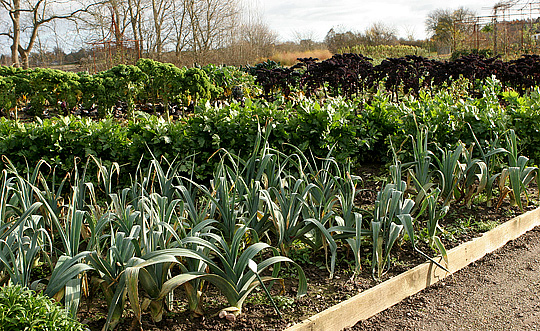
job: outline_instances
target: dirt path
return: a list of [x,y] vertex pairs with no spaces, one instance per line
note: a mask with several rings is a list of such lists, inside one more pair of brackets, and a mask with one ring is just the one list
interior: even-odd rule
[[360,322],[349,330],[491,330],[540,330],[540,228],[537,227],[493,253],[459,271],[452,276],[365,321]]

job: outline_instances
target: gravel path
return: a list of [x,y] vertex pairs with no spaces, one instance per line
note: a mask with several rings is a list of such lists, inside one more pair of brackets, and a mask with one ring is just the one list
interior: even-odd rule
[[488,330],[492,331],[503,330],[540,330],[540,227],[537,227],[493,253],[457,272],[452,276],[386,310],[367,320],[360,322],[349,330]]

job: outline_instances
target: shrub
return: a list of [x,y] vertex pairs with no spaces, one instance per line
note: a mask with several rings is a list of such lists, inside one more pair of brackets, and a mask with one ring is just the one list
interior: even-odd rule
[[339,50],[338,53],[352,53],[361,54],[367,57],[373,58],[377,63],[384,59],[391,58],[395,58],[404,57],[408,55],[429,56],[429,51],[419,47],[406,45],[378,45],[374,46],[370,45],[357,45],[353,47],[347,47]]
[[18,286],[6,286],[0,288],[0,331],[15,330],[54,330],[58,331],[69,330],[85,330],[84,325],[69,317],[64,309],[49,298]]

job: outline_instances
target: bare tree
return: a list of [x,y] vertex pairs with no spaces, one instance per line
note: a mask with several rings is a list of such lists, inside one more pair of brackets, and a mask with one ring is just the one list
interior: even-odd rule
[[381,22],[377,22],[379,23],[374,23],[365,31],[365,35],[366,43],[370,45],[394,45],[398,43],[396,29]]
[[172,40],[177,58],[183,50],[187,47],[189,43],[189,39],[191,35],[190,24],[188,24],[188,17],[186,9],[186,4],[188,0],[177,0],[173,2],[173,8],[172,6],[174,16],[172,20],[173,29],[172,34]]
[[143,51],[142,47],[143,21],[143,9],[144,7],[143,0],[128,0],[128,9],[131,27],[133,35],[133,38],[136,42],[137,50],[139,54]]
[[210,50],[226,46],[230,41],[231,33],[235,28],[235,23],[238,19],[239,11],[234,0],[186,0],[185,5],[191,32],[191,47],[197,58]]
[[259,10],[259,2],[245,3],[242,6],[242,23],[237,33],[238,43],[232,47],[240,51],[242,65],[243,64],[262,58],[271,56],[278,37],[276,33],[270,29],[268,25],[264,20]]
[[462,7],[455,10],[443,9],[437,9],[429,13],[425,23],[426,25],[426,30],[439,45],[449,47],[450,51],[454,51],[459,46],[459,42],[463,36],[470,32],[470,24],[463,24],[475,17],[475,14],[472,10]]
[[11,41],[11,47],[12,61],[14,66],[20,66],[21,62],[24,68],[29,68],[29,55],[35,45],[40,29],[45,25],[53,21],[64,19],[71,20],[76,19],[78,15],[87,12],[92,7],[101,2],[95,2],[87,4],[71,1],[62,3],[53,1],[41,0],[31,0],[22,2],[21,0],[0,0],[0,9],[7,12],[11,21],[10,27],[5,31],[0,32],[0,34],[8,37]]
[[173,8],[174,2],[173,0],[151,0],[152,14],[152,18],[154,31],[153,31],[155,43],[154,44],[153,50],[156,54],[158,61],[161,57],[163,52],[163,48],[165,43],[172,31],[172,26],[166,23],[171,16],[171,9]]

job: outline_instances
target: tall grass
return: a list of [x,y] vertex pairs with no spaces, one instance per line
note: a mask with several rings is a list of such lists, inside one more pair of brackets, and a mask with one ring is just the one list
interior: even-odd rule
[[269,59],[278,62],[285,66],[290,66],[296,64],[298,58],[308,58],[310,57],[317,58],[322,61],[332,57],[332,53],[326,49],[316,49],[314,50],[305,51],[297,52],[279,52],[275,53],[267,59]]

